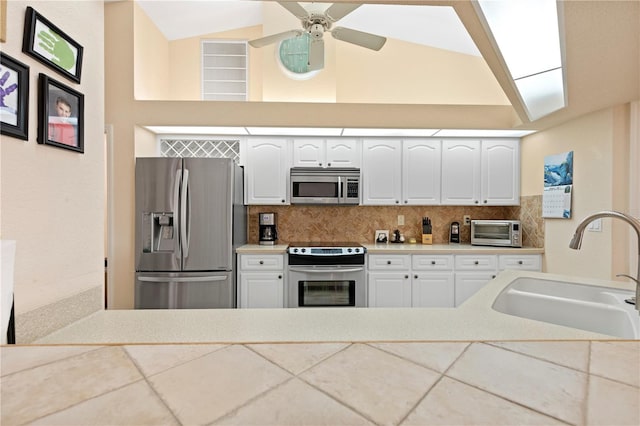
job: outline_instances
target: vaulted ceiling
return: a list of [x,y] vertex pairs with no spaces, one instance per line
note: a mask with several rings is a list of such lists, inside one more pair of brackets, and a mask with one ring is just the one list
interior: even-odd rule
[[[374,0],[339,21],[340,25],[399,39],[473,55],[482,55],[523,123],[528,128],[544,128],[596,110],[640,99],[640,1],[587,1],[567,0],[559,2],[560,27],[563,38],[566,73],[567,107],[529,124],[521,101],[500,55],[477,14],[471,0],[455,0],[449,1],[431,0],[378,2]],[[261,24],[260,1],[182,1],[136,0],[147,15],[152,19],[168,40],[172,40],[247,26]],[[313,5],[326,8],[328,3]]]

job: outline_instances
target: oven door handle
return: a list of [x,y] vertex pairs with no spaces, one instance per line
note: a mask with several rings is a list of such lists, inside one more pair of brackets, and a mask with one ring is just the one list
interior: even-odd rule
[[364,270],[363,266],[359,268],[341,269],[300,269],[289,267],[289,271],[293,272],[310,273],[337,273],[356,272],[360,272]]

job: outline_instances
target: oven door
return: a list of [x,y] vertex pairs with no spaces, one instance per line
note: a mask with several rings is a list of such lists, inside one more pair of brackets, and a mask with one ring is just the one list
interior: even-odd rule
[[360,265],[338,266],[297,266],[289,266],[288,287],[288,301],[287,306],[291,308],[300,307],[366,307],[366,294],[365,271],[364,266]]

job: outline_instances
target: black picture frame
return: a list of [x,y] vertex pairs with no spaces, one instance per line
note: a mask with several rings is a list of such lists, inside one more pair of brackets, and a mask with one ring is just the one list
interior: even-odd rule
[[31,7],[26,8],[23,43],[22,51],[66,77],[75,82],[80,83],[82,66],[83,51],[83,47],[67,35],[59,28],[37,12]]
[[44,74],[40,73],[39,78],[38,109],[38,143],[74,151],[84,154],[84,95],[60,82],[53,79]]
[[24,140],[28,140],[28,111],[29,89],[29,67],[24,64],[5,54],[0,51],[0,133],[9,136]]

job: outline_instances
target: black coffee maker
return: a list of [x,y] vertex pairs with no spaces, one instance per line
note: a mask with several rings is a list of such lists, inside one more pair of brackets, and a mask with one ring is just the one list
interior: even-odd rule
[[264,245],[275,245],[277,238],[276,217],[276,213],[259,213],[259,244]]

